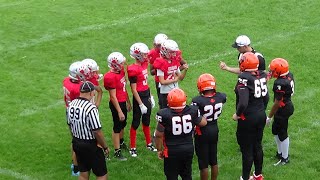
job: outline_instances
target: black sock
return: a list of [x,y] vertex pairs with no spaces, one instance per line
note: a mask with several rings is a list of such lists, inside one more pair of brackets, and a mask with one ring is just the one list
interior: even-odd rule
[[74,171],[74,173],[78,173],[79,169],[77,165],[74,165],[73,173]]
[[124,139],[122,138],[120,138],[120,144],[123,144],[124,143]]
[[121,149],[114,149],[115,152],[119,151]]

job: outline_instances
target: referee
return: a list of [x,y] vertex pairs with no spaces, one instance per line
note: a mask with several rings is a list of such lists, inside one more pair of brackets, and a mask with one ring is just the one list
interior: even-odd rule
[[73,137],[72,141],[73,149],[77,157],[80,174],[79,179],[89,179],[89,173],[92,169],[93,173],[97,176],[97,179],[103,180],[107,180],[107,169],[106,165],[105,156],[109,154],[109,149],[106,144],[105,138],[101,129],[102,127],[99,119],[99,115],[98,110],[96,106],[90,102],[95,94],[95,86],[91,82],[87,81],[80,86],[80,94],[79,98],[75,99],[69,104],[68,110],[68,118],[67,122]]

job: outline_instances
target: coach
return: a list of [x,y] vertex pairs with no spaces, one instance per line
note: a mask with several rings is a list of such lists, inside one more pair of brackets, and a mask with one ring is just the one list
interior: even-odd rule
[[103,180],[107,180],[107,169],[106,165],[105,156],[109,154],[109,149],[106,144],[105,138],[101,129],[101,123],[100,123],[98,110],[96,106],[90,102],[95,94],[95,89],[94,85],[90,82],[86,81],[80,87],[80,94],[79,98],[73,100],[69,105],[67,114],[68,118],[67,122],[73,137],[72,142],[74,151],[77,157],[80,174],[79,179],[89,179],[89,173],[92,169],[93,173],[97,176],[97,179]]

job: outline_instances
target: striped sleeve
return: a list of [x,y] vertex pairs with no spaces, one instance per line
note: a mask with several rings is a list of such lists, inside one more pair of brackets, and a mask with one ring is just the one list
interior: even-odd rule
[[89,114],[89,125],[92,131],[93,130],[97,130],[102,128],[100,121],[98,109],[95,107],[89,112],[88,116]]

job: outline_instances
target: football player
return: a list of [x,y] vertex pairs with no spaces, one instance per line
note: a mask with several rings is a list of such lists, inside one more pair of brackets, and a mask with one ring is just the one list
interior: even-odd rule
[[[251,52],[255,54],[257,57],[259,61],[259,65],[258,70],[266,70],[265,61],[265,60],[262,54],[254,50],[252,46],[251,48],[251,42],[248,36],[244,35],[241,35],[237,37],[235,42],[232,45],[232,47],[237,49],[239,53],[238,56],[238,60],[240,61],[242,55],[247,52]],[[220,64],[220,68],[227,71],[232,73],[239,74],[241,71],[239,67],[228,67],[226,63],[221,61]]]
[[131,89],[133,96],[133,117],[132,124],[130,130],[130,153],[132,157],[137,157],[136,140],[136,131],[140,124],[140,120],[142,119],[142,127],[144,134],[146,143],[146,147],[151,151],[157,151],[151,142],[150,127],[149,128],[150,123],[151,108],[155,106],[154,99],[150,92],[148,84],[148,63],[147,56],[149,52],[149,48],[143,43],[134,43],[130,48],[130,55],[136,62],[128,66],[128,76],[130,83]]
[[177,61],[177,57],[176,54],[179,50],[178,44],[173,40],[166,40],[161,46],[161,51],[160,49],[161,56],[155,60],[154,64],[153,65],[157,72],[157,76],[159,77],[160,87],[160,109],[168,107],[167,102],[167,96],[170,90],[171,90],[178,87],[178,82],[179,80],[183,80],[186,74],[188,69],[188,65],[187,64],[183,64],[182,71],[180,71],[180,67],[181,65],[179,61]]
[[[82,63],[79,61],[75,61],[77,62],[72,63],[69,68],[69,75],[63,81],[64,99],[66,108],[68,107],[70,102],[75,99],[79,97],[80,93],[80,89],[81,83],[80,79],[77,73]],[[71,174],[73,176],[79,176],[80,173],[78,169],[78,165],[77,161],[76,156],[72,148],[72,144],[71,143],[72,155],[72,162],[71,169],[72,169]]]
[[274,120],[272,124],[272,132],[274,136],[277,147],[277,152],[276,156],[280,160],[273,165],[280,165],[278,164],[284,165],[289,162],[289,146],[288,127],[288,123],[289,117],[294,113],[294,107],[290,97],[294,94],[294,81],[293,74],[289,70],[289,66],[288,62],[284,59],[280,58],[276,58],[271,61],[269,68],[270,73],[272,77],[276,79],[273,86],[274,98],[274,102],[271,110],[267,118],[267,123],[269,123],[274,116]]
[[101,101],[103,92],[102,89],[99,84],[100,75],[99,74],[99,67],[95,60],[86,58],[81,62],[88,67],[90,71],[90,75],[85,79],[91,82],[95,85],[95,87],[97,94],[96,98],[93,98],[93,101],[97,108],[100,106]]
[[[150,65],[150,69],[151,75],[153,75],[155,79],[156,90],[157,90],[158,101],[159,107],[161,102],[160,97],[160,90],[159,77],[157,76],[157,72],[153,65],[156,59],[160,57],[160,55],[161,45],[162,45],[164,41],[168,40],[168,39],[167,35],[160,33],[155,36],[153,44],[154,48],[150,50],[149,54],[148,52],[148,57]],[[175,60],[179,62],[180,64],[180,70],[183,70],[186,66],[183,65],[187,63],[182,57],[182,53],[181,50],[178,50],[174,59],[172,60]]]
[[196,126],[195,137],[195,150],[198,157],[198,162],[200,173],[200,180],[208,180],[208,165],[212,166],[211,167],[211,180],[216,180],[218,175],[217,154],[218,132],[219,134],[218,123],[218,118],[222,112],[222,107],[226,100],[226,94],[224,93],[216,92],[216,85],[215,78],[210,74],[205,73],[199,76],[197,83],[198,90],[200,95],[192,99],[192,105],[198,106],[201,115],[206,118],[207,125],[203,127]]
[[158,103],[160,107],[160,98],[159,93],[160,95],[160,89],[159,78],[156,74],[156,69],[154,69],[153,65],[155,60],[160,57],[160,54],[161,44],[168,39],[167,35],[165,34],[160,33],[155,36],[153,43],[153,49],[150,50],[148,54],[148,58],[150,65],[150,74],[154,76],[156,91],[157,91]]
[[160,109],[157,113],[156,118],[158,122],[156,133],[156,147],[158,151],[158,158],[164,160],[164,171],[166,178],[170,180],[178,179],[179,174],[183,180],[192,180],[192,162],[194,151],[193,138],[192,138],[195,125],[202,127],[206,125],[207,123],[206,119],[199,114],[198,106],[190,106],[186,105],[186,95],[182,89],[176,88],[168,93],[167,99],[169,108]]
[[104,76],[104,85],[105,89],[109,92],[110,99],[109,103],[109,107],[111,111],[113,119],[113,128],[112,137],[114,148],[114,157],[121,161],[128,160],[121,154],[121,146],[124,150],[126,146],[124,142],[124,129],[126,125],[127,121],[127,112],[131,110],[131,106],[130,102],[126,88],[126,80],[125,75],[124,66],[126,59],[121,53],[117,52],[112,52],[107,58],[108,66],[110,69]]
[[241,150],[242,156],[242,176],[240,179],[248,180],[253,162],[254,162],[255,170],[252,178],[256,180],[262,180],[263,178],[262,174],[263,156],[262,142],[263,132],[265,125],[266,117],[265,108],[265,104],[267,104],[268,99],[266,96],[268,92],[267,84],[267,75],[264,71],[258,70],[259,61],[256,55],[251,52],[245,52],[242,56],[239,62],[241,72],[238,76],[238,81],[235,88],[236,100],[236,112],[233,116],[233,118],[237,123],[237,140]]

